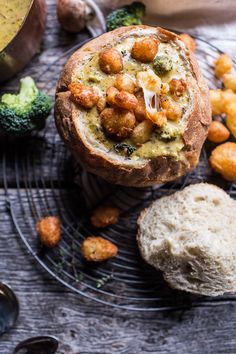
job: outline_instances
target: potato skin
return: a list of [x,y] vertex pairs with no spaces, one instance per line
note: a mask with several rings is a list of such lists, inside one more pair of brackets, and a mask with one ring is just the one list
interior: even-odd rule
[[81,249],[82,254],[87,261],[96,262],[101,262],[109,259],[116,256],[118,251],[118,248],[111,242],[101,237],[95,236],[90,236],[84,240],[82,244]]
[[108,47],[125,37],[132,31],[141,30],[145,30],[152,31],[153,35],[157,34],[162,39],[167,41],[180,39],[177,35],[163,29],[142,25],[140,26],[131,26],[118,29],[104,34],[86,44],[72,55],[65,67],[58,82],[55,109],[55,118],[58,131],[68,147],[74,155],[76,159],[83,163],[87,170],[100,176],[112,183],[128,186],[141,187],[149,186],[170,181],[179,177],[190,170],[195,167],[198,161],[202,145],[207,135],[208,127],[211,121],[211,109],[209,101],[209,91],[205,81],[200,73],[198,65],[192,53],[186,51],[186,56],[189,60],[192,74],[196,79],[196,84],[194,88],[194,100],[192,113],[189,117],[183,136],[184,149],[179,160],[176,160],[168,156],[158,156],[152,159],[143,161],[138,164],[132,162],[132,160],[123,161],[120,157],[114,158],[109,154],[99,153],[93,149],[83,137],[77,124],[77,119],[79,111],[77,107],[69,100],[69,95],[67,89],[68,85],[73,79],[75,70],[78,66],[88,55],[88,53],[100,52],[103,48]]

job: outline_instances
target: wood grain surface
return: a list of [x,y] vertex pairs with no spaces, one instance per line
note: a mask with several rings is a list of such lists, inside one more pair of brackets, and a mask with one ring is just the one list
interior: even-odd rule
[[[3,174],[3,166],[0,166],[0,267],[1,281],[5,281],[15,290],[20,302],[20,316],[16,325],[11,331],[0,338],[0,354],[11,354],[18,342],[31,336],[44,335],[52,335],[58,337],[60,344],[58,354],[163,354],[171,353],[176,354],[236,354],[236,305],[234,301],[229,299],[224,302],[205,305],[181,311],[158,313],[132,312],[107,307],[74,294],[63,287],[52,279],[45,273],[28,253],[22,243],[12,223],[7,207],[5,196]],[[55,0],[47,0],[48,8],[48,21],[42,51],[25,70],[25,74],[35,74],[61,53],[83,39],[89,38],[86,30],[78,36],[67,34],[60,29],[56,21]],[[52,160],[50,148],[47,156],[44,156],[44,165],[38,167],[37,175],[40,183],[42,175],[49,186],[51,182],[55,183],[58,176],[56,161]],[[15,154],[11,154],[13,141],[1,144],[1,152],[7,151],[9,160],[8,167],[6,172],[12,198],[16,195],[15,162]],[[214,38],[214,42],[232,54],[236,47],[233,41],[225,41],[220,38]],[[44,80],[51,80],[53,85],[57,78],[53,74],[53,69],[45,74]],[[24,157],[25,145],[21,148],[20,141],[18,151],[19,159]],[[47,128],[48,137],[55,128],[52,120]],[[15,88],[18,77],[10,82],[10,87]],[[65,173],[67,186],[72,178]],[[20,171],[20,180],[24,180],[24,171]],[[38,146],[40,159],[40,141]],[[21,190],[22,196],[27,191]]]

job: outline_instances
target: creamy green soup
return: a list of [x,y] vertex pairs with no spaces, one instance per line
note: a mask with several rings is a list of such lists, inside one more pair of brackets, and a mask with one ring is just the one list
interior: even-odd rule
[[29,8],[31,1],[29,0],[0,0],[0,51],[4,49],[14,36],[17,32],[19,28],[20,28]]

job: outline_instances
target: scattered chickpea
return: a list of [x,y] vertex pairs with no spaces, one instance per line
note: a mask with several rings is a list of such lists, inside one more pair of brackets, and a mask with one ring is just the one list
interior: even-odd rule
[[140,40],[135,41],[131,51],[131,56],[135,59],[144,63],[152,62],[158,50],[159,41],[157,39],[150,37],[151,38],[147,38]]
[[110,205],[101,205],[94,210],[92,215],[90,219],[92,225],[97,228],[103,228],[110,225],[117,223],[120,213],[120,209],[117,208],[117,207]]
[[78,104],[84,108],[89,109],[96,105],[98,101],[99,97],[98,92],[92,87],[86,86],[82,84],[78,83],[70,83],[68,87],[71,93],[71,98],[74,102]]
[[189,35],[185,33],[184,33],[179,36],[186,46],[190,51],[195,52],[196,46],[195,40]]
[[132,94],[125,91],[119,91],[115,96],[115,105],[120,108],[130,110],[134,110],[138,103],[138,101],[136,97]]
[[215,143],[221,143],[225,141],[229,138],[230,134],[229,130],[220,122],[216,121],[213,121],[210,125],[208,132],[208,140]]
[[220,78],[224,76],[223,75],[231,71],[233,67],[233,63],[231,58],[226,54],[221,54],[217,59],[215,62],[215,75]]
[[236,181],[236,143],[230,142],[226,142],[216,147],[212,152],[209,161],[211,166],[216,172],[220,173],[223,177],[224,178],[229,181]]
[[147,118],[147,114],[146,109],[144,98],[143,91],[141,90],[139,90],[135,95],[138,101],[137,105],[134,110],[134,112],[135,116],[138,121],[141,121]]
[[227,90],[222,91],[221,95],[222,105],[223,112],[226,113],[227,111],[227,106],[233,102],[236,102],[236,95],[231,89],[227,89]]
[[132,93],[135,91],[136,85],[135,81],[130,75],[126,74],[117,74],[116,77],[114,85],[117,89],[121,91],[125,91],[131,93]]
[[36,230],[38,234],[41,244],[49,248],[52,248],[56,246],[60,242],[61,236],[61,222],[59,218],[54,216],[50,216],[40,219],[36,224]]
[[214,115],[218,115],[222,113],[223,113],[223,106],[222,95],[222,91],[218,89],[216,90],[210,90],[210,99],[212,111],[213,116]]
[[126,138],[127,137],[131,134],[135,126],[136,120],[133,112],[132,112],[125,110],[121,110],[117,108],[107,108],[102,111],[100,115],[101,121],[101,123],[107,135],[115,140],[119,141]]
[[185,80],[181,79],[177,79],[173,78],[169,83],[169,88],[170,92],[173,96],[177,98],[183,95],[187,88],[187,84]]
[[230,89],[234,91],[235,93],[236,91],[236,73],[235,71],[233,72],[227,73],[223,75],[223,78],[224,86],[226,89]]
[[145,143],[149,140],[150,140],[154,127],[154,124],[149,120],[144,120],[136,126],[133,131],[131,135],[131,139],[135,145],[140,145]]
[[99,57],[99,64],[100,68],[104,73],[109,74],[115,74],[120,72],[123,68],[122,56],[121,55],[118,50],[111,48],[107,48],[100,52]]
[[179,105],[174,101],[170,99],[165,99],[161,101],[161,105],[164,110],[165,108],[167,119],[175,121],[180,119],[182,117],[183,111],[181,106]]
[[118,249],[116,245],[115,245],[111,242],[101,237],[97,236],[90,236],[84,240],[82,244],[81,249],[82,254],[87,261],[98,262],[104,261],[116,256],[118,251]]
[[234,137],[235,139],[236,137],[236,102],[234,101],[227,105],[226,112],[227,116],[226,117],[226,124],[228,128]]

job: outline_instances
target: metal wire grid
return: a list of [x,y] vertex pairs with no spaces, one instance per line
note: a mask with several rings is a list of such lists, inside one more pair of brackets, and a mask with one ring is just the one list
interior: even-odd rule
[[[229,184],[212,174],[207,161],[208,149],[212,146],[207,146],[203,150],[200,164],[195,170],[179,180],[156,188],[148,188],[140,189],[112,186],[92,175],[86,175],[86,189],[82,174],[76,176],[80,186],[74,184],[73,163],[69,154],[65,149],[57,133],[52,118],[42,134],[33,136],[27,140],[11,141],[6,139],[3,148],[2,163],[3,179],[6,195],[7,204],[15,226],[25,246],[42,267],[56,279],[76,293],[104,304],[124,309],[144,311],[161,311],[203,305],[209,306],[235,299],[235,296],[212,298],[197,297],[168,288],[161,275],[143,262],[139,254],[136,243],[136,220],[140,211],[154,199],[173,192],[182,188],[188,184],[203,181],[214,182],[224,188],[234,197],[236,192],[234,184]],[[101,231],[94,230],[89,223],[89,203],[92,194],[95,200],[100,200],[104,190],[108,191],[104,197],[111,200],[123,210],[119,223]],[[87,264],[81,256],[80,249],[81,243],[86,236],[91,234],[98,234],[112,241],[118,246],[119,252],[117,257],[101,264]],[[59,246],[51,250],[44,249],[39,244],[35,230],[35,224],[39,218],[49,215],[58,215],[62,221],[62,240]],[[196,38],[197,44],[197,56],[204,75],[212,89],[219,86],[214,77],[212,63],[220,51],[203,40]],[[53,94],[57,78],[63,65],[73,51],[84,43],[80,44],[64,53],[35,78],[41,88]]]

